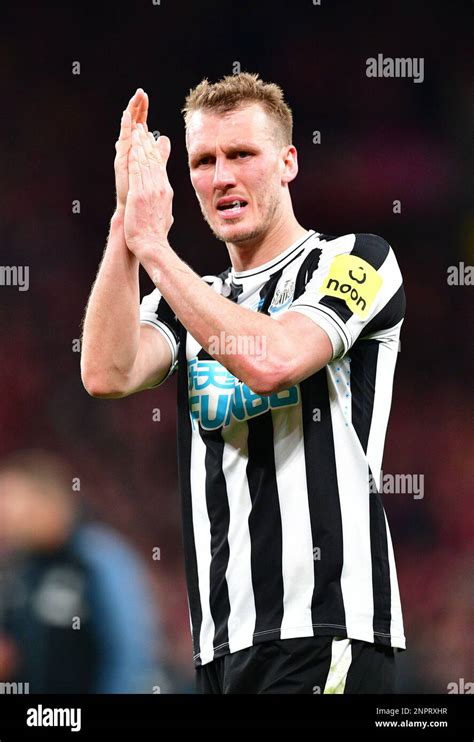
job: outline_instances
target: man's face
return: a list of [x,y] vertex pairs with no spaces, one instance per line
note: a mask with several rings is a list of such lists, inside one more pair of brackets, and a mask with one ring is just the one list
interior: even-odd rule
[[3,472],[0,478],[0,541],[3,545],[23,548],[31,543],[33,533],[39,529],[37,504],[38,496],[34,483],[28,478],[16,472]]
[[259,104],[251,104],[223,114],[200,110],[193,113],[187,127],[187,144],[191,179],[204,217],[217,239],[236,244],[257,239],[267,233],[281,207],[283,191],[282,178],[285,169],[283,153],[285,149],[278,138],[276,126],[273,121]]

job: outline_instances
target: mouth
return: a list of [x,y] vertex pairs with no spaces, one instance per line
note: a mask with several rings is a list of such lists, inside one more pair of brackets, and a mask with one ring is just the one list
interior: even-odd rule
[[243,200],[237,199],[217,206],[217,210],[224,219],[228,219],[235,218],[243,214],[248,204]]

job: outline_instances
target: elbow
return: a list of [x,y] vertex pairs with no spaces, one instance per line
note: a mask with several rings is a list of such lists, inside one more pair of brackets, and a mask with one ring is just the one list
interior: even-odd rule
[[289,388],[293,385],[291,370],[289,364],[281,362],[276,363],[260,362],[256,362],[249,375],[249,380],[244,383],[255,393],[263,397],[269,396]]
[[102,375],[93,374],[82,369],[81,370],[81,378],[83,386],[89,395],[94,398],[105,399],[112,399],[124,397],[125,395],[124,389],[116,381],[114,382]]

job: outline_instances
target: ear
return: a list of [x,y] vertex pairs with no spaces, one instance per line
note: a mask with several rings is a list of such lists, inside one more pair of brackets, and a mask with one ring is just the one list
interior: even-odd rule
[[282,147],[280,154],[282,170],[281,180],[282,184],[287,184],[293,180],[298,173],[298,168],[297,151],[294,145],[286,145]]

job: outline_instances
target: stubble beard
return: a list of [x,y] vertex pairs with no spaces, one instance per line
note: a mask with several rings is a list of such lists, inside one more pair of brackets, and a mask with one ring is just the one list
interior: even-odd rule
[[204,220],[208,225],[216,238],[221,241],[234,244],[238,244],[252,241],[259,238],[266,233],[271,224],[278,209],[279,201],[277,196],[273,194],[267,206],[265,215],[261,222],[253,228],[245,232],[237,232],[235,237],[230,234],[225,235],[219,232],[214,228],[205,211],[200,201],[199,203]]

